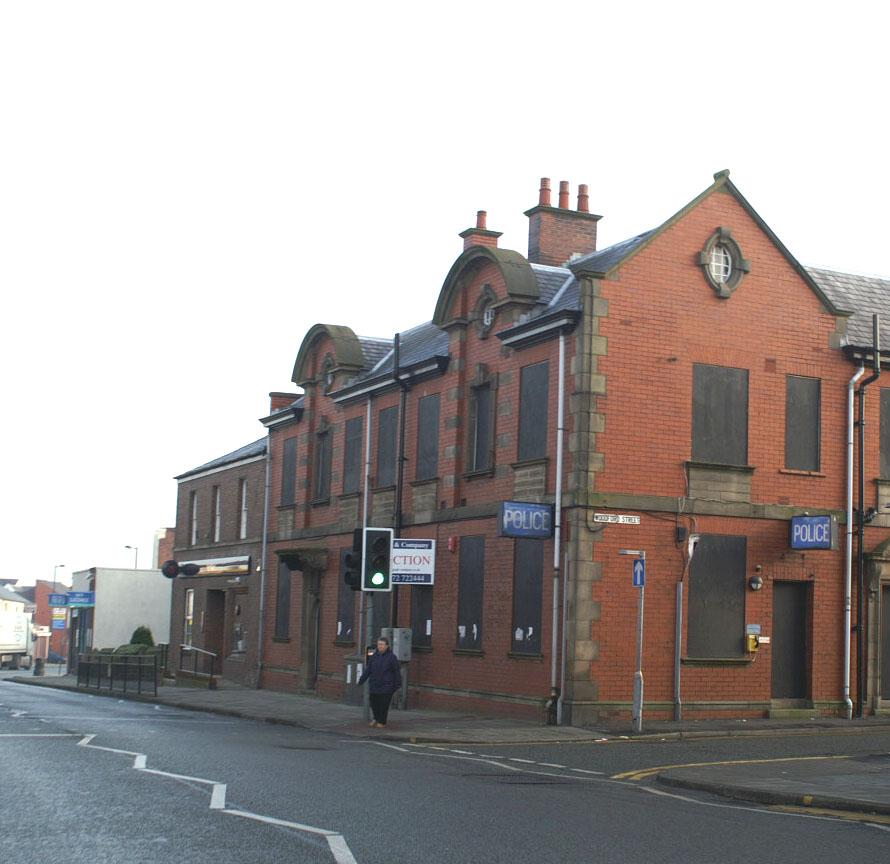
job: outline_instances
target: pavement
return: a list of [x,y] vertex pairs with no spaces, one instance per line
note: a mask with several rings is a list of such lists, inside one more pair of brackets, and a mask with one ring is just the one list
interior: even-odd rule
[[[815,717],[809,720],[750,720],[658,721],[644,722],[645,733],[634,733],[623,727],[588,728],[541,725],[517,719],[423,709],[392,710],[386,730],[370,730],[360,706],[303,695],[248,688],[225,682],[216,690],[182,686],[159,686],[157,696],[126,694],[130,698],[190,710],[238,717],[347,736],[416,744],[509,745],[662,741],[700,738],[829,734],[858,734],[890,731],[890,717],[871,717],[853,720]],[[890,825],[890,752],[861,756],[822,756],[682,765],[632,772],[618,778],[636,781],[652,779],[659,783],[767,805],[887,821]],[[122,698],[122,692],[79,688],[73,675],[38,677],[21,675],[9,679],[19,683]]]

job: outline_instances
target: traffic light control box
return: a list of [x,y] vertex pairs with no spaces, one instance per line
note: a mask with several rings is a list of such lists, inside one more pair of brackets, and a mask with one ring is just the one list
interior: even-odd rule
[[409,662],[411,659],[412,637],[412,632],[411,628],[381,628],[381,636],[389,639],[392,651],[400,662]]

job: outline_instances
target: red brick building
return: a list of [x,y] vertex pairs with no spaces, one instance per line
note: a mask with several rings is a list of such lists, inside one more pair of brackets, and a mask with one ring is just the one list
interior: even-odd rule
[[[848,395],[856,368],[869,357],[871,313],[887,309],[890,282],[803,268],[722,171],[704,192],[656,228],[600,251],[584,185],[572,210],[565,182],[553,207],[547,180],[530,210],[528,255],[500,248],[481,211],[432,306],[432,320],[400,335],[397,365],[391,339],[357,337],[347,325],[315,325],[302,340],[292,377],[304,394],[274,394],[268,418],[269,501],[260,684],[273,688],[307,690],[338,699],[347,694],[346,670],[359,648],[359,599],[342,581],[341,554],[360,525],[393,526],[398,537],[437,540],[435,584],[375,596],[373,632],[392,623],[414,629],[410,681],[413,703],[536,715],[554,694],[562,722],[586,723],[631,713],[639,589],[634,587],[628,549],[646,552],[644,667],[646,716],[755,716],[801,708],[827,714],[851,711],[846,691],[869,712],[890,706],[890,533],[890,391],[875,383],[865,396],[865,507],[878,511],[865,528],[861,690],[855,633],[845,654]],[[501,511],[504,501],[552,504],[552,537],[512,536]],[[801,515],[836,517],[840,538],[834,549],[790,549],[790,520]],[[856,562],[853,558],[852,620],[857,622]]]
[[[159,544],[160,563],[172,558],[180,562],[200,564],[198,575],[177,577],[173,584],[171,614],[170,668],[210,673],[210,655],[213,659],[213,672],[244,684],[255,684],[257,676],[259,630],[257,573],[261,570],[266,468],[266,438],[261,439],[179,475],[175,540],[166,533]],[[181,645],[197,649],[182,656]]]

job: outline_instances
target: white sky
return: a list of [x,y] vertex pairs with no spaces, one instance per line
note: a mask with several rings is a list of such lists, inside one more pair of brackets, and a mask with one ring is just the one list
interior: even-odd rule
[[270,390],[286,390],[301,338],[314,322],[347,324],[360,334],[386,336],[431,318],[439,288],[478,209],[488,209],[490,228],[505,232],[500,245],[526,251],[527,223],[521,212],[535,204],[540,176],[590,186],[590,208],[601,215],[600,248],[658,224],[710,184],[714,171],[729,167],[734,182],[802,263],[888,275],[886,6],[876,3],[678,3],[451,2],[447,3],[77,2],[0,3],[0,286],[2,290],[3,438],[7,483],[2,497],[3,575],[51,579],[53,567],[131,566],[133,544],[148,565],[154,530],[175,520],[175,474],[260,438]]

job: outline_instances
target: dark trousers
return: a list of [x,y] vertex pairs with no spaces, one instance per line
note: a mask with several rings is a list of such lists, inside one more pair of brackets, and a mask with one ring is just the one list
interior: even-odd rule
[[389,709],[393,693],[387,693],[379,694],[371,693],[369,696],[370,705],[375,721],[382,724],[386,724]]

